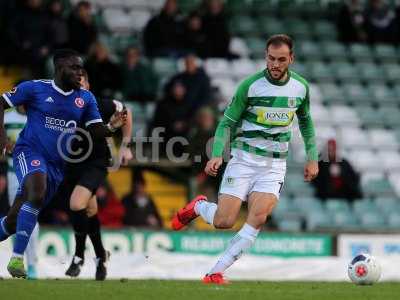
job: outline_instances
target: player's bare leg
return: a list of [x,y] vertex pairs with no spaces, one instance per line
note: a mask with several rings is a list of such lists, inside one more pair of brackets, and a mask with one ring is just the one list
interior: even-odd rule
[[70,265],[65,274],[68,276],[75,277],[79,276],[82,267],[84,263],[84,253],[88,228],[88,219],[86,209],[92,197],[92,192],[88,189],[82,186],[76,185],[71,195],[70,200],[70,208],[72,212],[71,214],[72,218],[71,219],[75,234],[75,239],[76,243],[75,254]]
[[221,284],[226,283],[222,275],[225,270],[231,266],[234,262],[240,258],[243,253],[249,250],[254,243],[257,236],[268,215],[271,213],[277,202],[277,197],[273,194],[257,192],[252,192],[248,199],[248,215],[245,223],[241,229],[230,242],[228,247],[216,264],[206,276],[204,277],[203,282]]

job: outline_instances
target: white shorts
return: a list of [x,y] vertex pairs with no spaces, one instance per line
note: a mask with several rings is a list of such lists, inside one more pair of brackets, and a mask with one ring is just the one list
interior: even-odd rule
[[231,195],[239,198],[243,201],[247,201],[247,197],[252,192],[273,193],[278,199],[284,183],[284,179],[286,171],[286,161],[282,159],[271,159],[271,162],[266,166],[259,166],[246,163],[237,158],[233,157],[228,163],[221,183],[219,193]]

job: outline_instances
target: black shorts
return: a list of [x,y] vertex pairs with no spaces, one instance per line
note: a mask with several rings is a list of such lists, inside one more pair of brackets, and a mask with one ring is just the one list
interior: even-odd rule
[[104,182],[106,178],[108,173],[107,168],[102,166],[98,164],[92,164],[88,163],[83,165],[68,166],[65,171],[63,184],[65,189],[64,191],[71,195],[74,188],[78,185],[82,186],[86,188],[92,192],[92,194],[95,194],[98,187]]

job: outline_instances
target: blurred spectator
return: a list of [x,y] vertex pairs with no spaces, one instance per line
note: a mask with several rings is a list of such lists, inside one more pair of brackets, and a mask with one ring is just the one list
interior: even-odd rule
[[7,188],[7,181],[6,174],[0,174],[0,216],[4,216],[7,215],[9,208],[9,204]]
[[134,186],[134,190],[130,193],[123,197],[122,202],[125,208],[125,215],[123,219],[124,225],[131,226],[142,226],[156,228],[162,228],[162,220],[152,199],[145,191],[145,182],[142,180],[138,180]]
[[70,47],[78,51],[83,54],[87,54],[90,47],[97,39],[97,28],[93,20],[91,13],[91,6],[90,2],[86,1],[80,1],[76,6],[73,13],[71,15],[68,22],[70,35]]
[[201,16],[196,12],[192,12],[188,17],[186,21],[184,35],[183,39],[185,44],[184,43],[185,48],[189,51],[194,52],[199,56],[203,58],[207,56],[207,49],[210,45],[207,45],[206,36],[203,29],[203,22]]
[[50,42],[53,49],[63,48],[67,47],[69,42],[69,38],[68,25],[66,20],[63,15],[64,6],[62,0],[51,0],[48,5],[48,10],[47,12],[48,16],[46,22],[47,22],[47,26],[49,30],[49,34],[48,38]]
[[186,97],[187,103],[190,107],[191,115],[194,115],[196,113],[197,109],[209,103],[211,99],[211,91],[210,80],[208,76],[203,69],[199,66],[198,59],[195,55],[190,54],[185,57],[185,70],[172,77],[170,81],[166,85],[166,90],[169,90],[174,83],[178,81],[182,83],[185,87],[186,91]]
[[337,149],[336,140],[330,139],[327,144],[327,150],[328,158],[319,161],[319,173],[316,179],[312,182],[315,186],[316,190],[316,196],[322,199],[333,198],[343,198],[351,201],[358,198],[362,198],[362,195],[359,182],[360,181],[359,176],[347,160],[339,157]]
[[196,124],[190,133],[189,138],[190,143],[189,146],[189,152],[191,159],[193,162],[192,169],[194,177],[195,176],[198,189],[197,194],[203,194],[212,199],[216,199],[219,182],[219,178],[209,176],[203,171],[207,162],[211,157],[212,139],[214,135],[216,126],[216,121],[214,113],[212,109],[208,107],[202,107],[196,115]]
[[359,0],[346,0],[343,4],[339,10],[337,21],[338,32],[339,36],[339,40],[345,43],[362,42],[366,41],[365,25],[364,12],[364,8],[363,3]]
[[176,0],[166,0],[163,8],[161,12],[150,20],[144,29],[143,36],[146,55],[150,57],[165,56],[170,56],[177,57],[182,55],[182,45],[183,23],[181,15],[179,14]]
[[8,16],[13,19],[13,20],[9,26],[9,31],[11,42],[15,50],[14,57],[18,57],[18,63],[28,67],[32,72],[32,77],[42,77],[44,73],[44,68],[46,59],[49,54],[49,44],[48,35],[49,29],[46,25],[46,19],[42,4],[42,0],[27,0],[25,7],[14,16]]
[[91,47],[89,56],[85,64],[85,68],[88,74],[90,82],[91,90],[96,97],[112,97],[115,92],[117,91],[120,86],[120,73],[119,66],[113,62],[112,62],[107,48],[100,42],[95,42]]
[[[164,138],[164,142],[160,144],[162,151],[159,153],[166,154],[166,143],[174,136],[186,137],[190,126],[189,125],[190,106],[187,101],[187,94],[186,89],[183,83],[179,81],[175,81],[173,85],[167,90],[163,99],[157,105],[152,123],[150,127],[151,130],[158,127],[165,128],[165,132],[159,135]],[[176,143],[173,152],[175,156],[180,156],[183,152],[184,148],[181,143]]]
[[230,34],[228,29],[228,25],[227,18],[224,11],[224,4],[222,0],[206,0],[205,5],[205,11],[202,19],[203,23],[204,32],[206,36],[206,50],[205,57],[217,57],[232,58],[237,57],[229,52],[230,38]]
[[98,215],[101,224],[105,226],[114,228],[118,228],[122,227],[122,221],[124,214],[125,216],[125,211],[124,207],[121,202],[117,197],[109,184],[105,183],[98,188],[96,192],[97,201],[99,206]]
[[383,0],[369,0],[365,13],[366,32],[367,34],[368,42],[373,43],[394,43],[396,40],[396,28],[395,11]]
[[155,100],[158,87],[158,77],[153,71],[151,67],[142,60],[140,51],[138,47],[129,47],[126,52],[125,61],[121,66],[121,72],[122,90],[125,100],[143,102],[153,101]]

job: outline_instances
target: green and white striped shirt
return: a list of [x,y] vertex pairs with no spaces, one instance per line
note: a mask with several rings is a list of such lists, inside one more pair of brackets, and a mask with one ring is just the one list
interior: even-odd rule
[[299,121],[299,127],[305,143],[308,160],[318,160],[318,154],[316,145],[314,128],[310,113],[310,105],[309,86],[307,81],[299,75],[292,71],[288,71],[288,76],[285,82],[276,81],[270,77],[266,69],[245,79],[239,86],[230,104],[225,111],[224,116],[217,128],[213,148],[213,158],[222,156],[224,148],[229,136],[232,132],[231,147],[233,156],[240,154],[248,155],[248,153],[263,157],[286,158],[288,153],[288,145],[291,138],[292,123],[295,113]]

